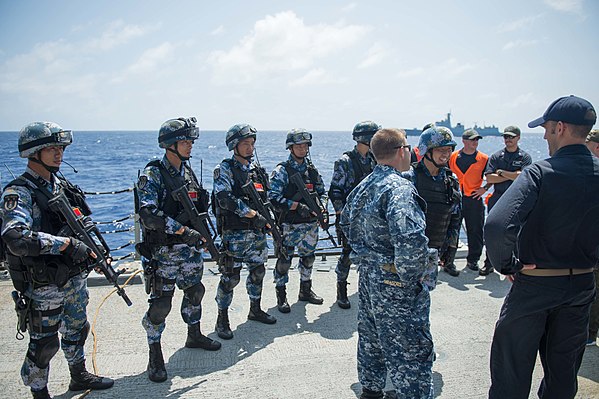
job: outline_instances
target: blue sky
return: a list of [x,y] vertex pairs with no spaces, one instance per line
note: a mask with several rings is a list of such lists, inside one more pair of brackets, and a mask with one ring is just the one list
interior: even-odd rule
[[0,130],[17,130],[32,120],[50,120],[75,130],[156,130],[165,119],[181,116],[197,116],[201,130],[225,130],[235,123],[248,122],[260,130],[286,130],[296,126],[316,130],[349,130],[360,120],[370,119],[389,127],[420,127],[429,121],[440,120],[451,110],[454,122],[521,126],[541,115],[552,100],[563,95],[576,94],[599,106],[599,44],[599,2],[589,0],[417,1],[125,1],[0,1]]

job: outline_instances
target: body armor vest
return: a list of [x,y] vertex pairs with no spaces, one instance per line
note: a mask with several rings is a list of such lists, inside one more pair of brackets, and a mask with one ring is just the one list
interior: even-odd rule
[[[207,192],[198,181],[196,176],[192,169],[186,164],[184,164],[184,176],[172,176],[160,160],[155,160],[148,163],[145,167],[153,166],[159,169],[166,191],[164,200],[159,199],[159,209],[166,215],[176,220],[185,226],[192,227],[190,222],[183,211],[182,205],[172,197],[172,187],[177,188],[187,184],[189,196],[199,213],[207,212],[208,208],[209,197]],[[180,236],[173,234],[168,234],[164,231],[144,229],[144,243],[152,247],[159,246],[169,246],[183,243]]]
[[[86,270],[86,265],[75,265],[70,257],[63,255],[15,256],[6,247],[6,258],[11,278],[16,289],[22,292],[26,290],[27,284],[32,284],[36,288],[51,284],[55,284],[60,287],[64,285],[71,278]],[[26,187],[31,193],[33,202],[40,208],[41,226],[39,231],[53,235],[66,237],[72,234],[66,223],[62,220],[61,216],[51,210],[48,205],[49,200],[53,197],[43,186],[46,182],[42,182],[27,172],[9,183],[6,187],[15,186]],[[80,189],[63,179],[60,189],[64,191],[71,206],[78,208],[84,216],[89,216],[91,212],[85,201],[85,197]],[[27,181],[34,183],[37,188],[32,188]]]
[[445,179],[441,180],[434,180],[424,171],[425,165],[421,162],[413,165],[416,176],[416,186],[418,193],[427,203],[426,210],[426,227],[425,234],[429,240],[429,247],[440,249],[446,238],[454,204],[460,200],[459,184],[448,169],[445,169],[446,175]]
[[[303,182],[311,193],[315,191],[315,185],[318,180],[319,175],[317,170],[311,162],[306,157],[305,162],[307,162],[307,170],[303,173],[298,171],[290,166],[288,161],[280,163],[286,170],[288,177],[290,177],[294,174],[301,174]],[[312,215],[305,217],[301,217],[296,210],[283,209],[281,213],[280,218],[281,222],[295,224],[316,222],[317,217]],[[302,199],[296,186],[289,182],[283,193],[284,198],[307,205]]]
[[[373,168],[371,163],[367,164],[368,165],[363,164],[359,158],[361,157],[357,150],[353,149],[355,150],[344,152],[351,160],[355,176],[354,184],[352,186],[349,191],[350,192],[368,175],[372,172]],[[366,156],[369,157],[369,155]]]
[[[268,177],[264,169],[260,166],[253,168],[248,172],[236,166],[234,160],[230,158],[224,160],[229,166],[232,172],[233,176],[232,195],[251,207],[256,210],[256,205],[252,203],[251,199],[243,192],[242,186],[246,184],[249,180],[252,181],[258,193],[264,202],[266,201],[267,191],[269,188],[269,182]],[[253,220],[243,217],[238,216],[235,212],[222,208],[218,205],[218,201],[213,198],[213,202],[215,205],[216,215],[219,220],[218,223],[225,230],[249,230],[254,229],[253,224]]]

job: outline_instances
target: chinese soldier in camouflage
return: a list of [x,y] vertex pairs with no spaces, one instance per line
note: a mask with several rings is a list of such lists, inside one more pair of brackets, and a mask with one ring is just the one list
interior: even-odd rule
[[329,191],[329,198],[332,202],[336,213],[335,225],[338,239],[341,243],[342,251],[336,267],[337,281],[337,304],[340,308],[349,309],[351,305],[347,296],[347,280],[351,264],[350,257],[351,249],[339,226],[339,216],[346,202],[347,197],[362,179],[372,172],[376,162],[370,151],[370,141],[373,135],[379,130],[380,126],[371,121],[364,121],[355,125],[352,136],[357,143],[353,150],[345,152],[340,159],[335,162],[333,175]]
[[[416,186],[418,193],[427,203],[426,214],[426,235],[429,240],[429,247],[438,250],[443,266],[443,270],[452,276],[459,275],[454,263],[458,243],[461,220],[460,208],[461,204],[461,194],[458,181],[447,167],[448,160],[456,145],[452,132],[447,127],[433,126],[425,130],[419,138],[418,151],[422,156],[420,161],[412,164],[412,168],[404,174]],[[435,283],[435,277],[431,283]]]
[[[69,390],[104,389],[112,387],[115,381],[86,372],[84,346],[89,330],[86,311],[89,295],[87,289],[87,268],[90,258],[97,256],[84,243],[73,237],[68,237],[72,233],[57,213],[51,210],[48,204],[49,200],[62,191],[67,195],[71,206],[81,208],[87,218],[91,212],[87,206],[82,192],[65,179],[59,179],[56,175],[62,162],[64,149],[72,143],[72,132],[50,122],[34,122],[20,130],[18,144],[20,157],[29,159],[25,173],[8,184],[2,196],[1,207],[3,223],[1,233],[7,248],[7,258],[10,274],[17,292],[13,293],[21,313],[19,317],[22,331],[28,330],[30,338],[27,354],[21,370],[21,376],[25,385],[30,387],[34,398],[50,398],[47,387],[50,361],[61,347],[65,355],[71,375]],[[62,335],[59,341],[58,332]]]
[[246,287],[250,300],[248,319],[268,324],[276,324],[276,319],[262,310],[260,306],[265,267],[268,256],[265,229],[269,227],[264,216],[253,209],[251,200],[244,192],[242,188],[250,180],[258,192],[265,199],[269,183],[267,173],[260,165],[252,162],[257,130],[249,124],[238,124],[228,130],[225,141],[229,150],[234,152],[232,158],[225,159],[214,169],[213,189],[215,210],[222,241],[222,248],[225,252],[224,259],[220,267],[221,275],[216,296],[218,308],[218,316],[216,328],[219,337],[226,339],[234,338],[229,325],[228,308],[232,301],[234,287],[240,282],[240,273],[243,263],[247,263],[249,274],[247,278]]
[[199,182],[188,162],[194,141],[199,138],[199,131],[196,125],[196,118],[186,118],[171,119],[163,123],[159,131],[158,144],[166,150],[163,158],[148,163],[139,178],[136,189],[143,236],[143,244],[149,257],[145,276],[151,280],[150,305],[142,320],[142,325],[146,331],[149,350],[148,378],[156,382],[166,381],[167,375],[161,348],[161,337],[166,325],[165,320],[171,309],[175,285],[184,292],[181,308],[181,315],[188,328],[185,346],[189,348],[200,348],[212,351],[220,349],[221,344],[203,335],[200,329],[200,322],[202,310],[201,302],[205,292],[205,288],[201,281],[203,273],[203,260],[201,248],[206,240],[186,222],[182,223],[176,219],[181,214],[182,205],[171,196],[174,189],[186,185],[191,199],[199,212],[207,212],[208,202],[208,195]]
[[[315,304],[322,304],[324,300],[312,291],[312,270],[315,259],[314,254],[318,240],[318,223],[315,215],[300,197],[298,188],[289,179],[294,174],[299,174],[308,190],[312,193],[316,193],[326,204],[325,188],[320,174],[307,156],[312,142],[312,135],[304,129],[293,129],[287,133],[286,147],[290,152],[288,160],[277,165],[271,175],[271,189],[268,194],[271,201],[280,213],[279,219],[282,223],[282,227],[284,239],[284,248],[279,248],[274,274],[277,296],[277,306],[279,311],[283,313],[289,313],[290,309],[286,295],[286,285],[288,281],[288,272],[291,265],[295,247],[297,247],[299,257],[300,287],[299,300]],[[286,251],[287,257],[283,255],[282,251]]]
[[410,163],[410,147],[407,143],[405,133],[398,129],[381,129],[372,138],[371,149],[378,163],[371,174],[364,179],[350,194],[341,216],[341,224],[352,249],[351,259],[359,266],[358,350],[357,359],[359,380],[363,389],[360,399],[381,399],[388,374],[399,398],[433,398],[432,367],[434,352],[429,320],[430,308],[429,288],[421,282],[430,268],[431,259],[436,260],[436,251],[428,248],[428,240],[424,234],[425,226],[424,201],[419,197],[413,184],[401,176],[401,172],[408,170]]

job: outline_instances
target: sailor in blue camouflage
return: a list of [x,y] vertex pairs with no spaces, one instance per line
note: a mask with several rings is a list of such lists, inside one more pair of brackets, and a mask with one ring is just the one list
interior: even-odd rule
[[372,138],[371,147],[379,164],[374,169],[350,194],[341,217],[341,225],[353,250],[351,258],[360,268],[359,280],[358,341],[358,376],[363,388],[362,398],[382,398],[387,376],[391,379],[399,398],[433,398],[432,365],[434,353],[429,321],[430,307],[429,289],[422,282],[435,255],[428,248],[428,240],[424,233],[425,225],[424,202],[417,194],[413,184],[401,176],[401,172],[409,168],[410,154],[403,131],[396,129],[382,129]]
[[335,225],[338,241],[343,248],[336,267],[337,281],[337,305],[345,310],[352,306],[347,297],[347,280],[351,264],[350,255],[351,249],[339,225],[339,216],[346,202],[347,196],[357,185],[364,178],[373,170],[376,162],[370,150],[370,141],[373,135],[380,129],[379,125],[371,121],[363,121],[355,125],[351,136],[357,142],[353,150],[345,152],[335,163],[329,191],[329,197],[336,213]]
[[149,256],[147,265],[151,267],[151,272],[145,277],[152,281],[148,310],[141,321],[145,330],[150,351],[148,369],[148,378],[155,382],[164,382],[167,378],[161,347],[161,337],[166,325],[166,319],[171,309],[175,286],[184,292],[180,310],[183,321],[188,325],[186,347],[214,350],[220,349],[220,343],[202,335],[200,328],[202,309],[201,302],[205,292],[205,288],[202,282],[204,268],[202,247],[204,240],[201,236],[186,219],[177,220],[182,211],[182,206],[172,197],[172,192],[184,184],[192,201],[198,212],[206,212],[208,207],[208,195],[201,185],[188,162],[194,142],[200,136],[194,117],[171,119],[165,122],[160,128],[158,141],[160,147],[166,150],[162,159],[151,161],[142,172],[136,185],[138,208],[143,235],[143,243]]
[[277,320],[262,310],[260,306],[265,267],[268,256],[265,228],[265,219],[252,206],[251,200],[243,191],[242,187],[247,183],[253,184],[257,194],[265,199],[269,183],[267,174],[259,164],[252,162],[255,146],[257,130],[249,124],[236,124],[228,130],[225,141],[229,150],[233,151],[233,157],[224,160],[215,168],[213,182],[214,207],[222,239],[222,248],[225,253],[220,268],[221,276],[216,295],[216,300],[219,311],[216,328],[219,337],[226,339],[234,338],[228,320],[228,309],[232,302],[234,289],[240,281],[240,273],[244,263],[247,263],[249,273],[246,282],[246,288],[250,301],[250,310],[247,319],[259,321],[266,324],[274,324]]
[[[7,259],[12,280],[17,290],[12,295],[22,295],[29,305],[27,330],[30,338],[27,354],[21,369],[21,377],[25,385],[30,387],[35,398],[50,398],[47,388],[50,361],[59,349],[63,350],[71,375],[70,390],[110,388],[114,383],[111,379],[99,377],[85,371],[84,345],[89,331],[86,309],[89,297],[87,286],[87,269],[80,264],[91,255],[91,250],[77,239],[68,236],[64,223],[47,205],[48,200],[64,190],[68,190],[72,185],[56,176],[62,160],[64,150],[72,141],[72,133],[51,122],[35,122],[24,127],[19,133],[19,146],[20,156],[29,159],[25,173],[8,184],[0,201],[0,215],[3,221],[1,233],[7,248]],[[59,345],[58,332],[61,336]]]
[[300,289],[299,300],[321,305],[324,301],[312,291],[312,272],[315,259],[314,254],[318,240],[318,224],[317,219],[300,197],[298,188],[290,183],[289,174],[299,174],[309,192],[316,194],[322,204],[327,204],[327,198],[324,184],[322,178],[308,157],[309,148],[312,143],[312,135],[304,129],[293,129],[287,133],[286,148],[290,150],[289,158],[276,166],[271,175],[271,189],[268,194],[271,201],[280,212],[279,217],[283,231],[284,247],[278,249],[277,263],[274,270],[274,280],[277,291],[277,298],[278,310],[287,314],[290,310],[286,297],[286,285],[288,281],[288,274],[296,246],[299,257],[298,269],[300,273]]

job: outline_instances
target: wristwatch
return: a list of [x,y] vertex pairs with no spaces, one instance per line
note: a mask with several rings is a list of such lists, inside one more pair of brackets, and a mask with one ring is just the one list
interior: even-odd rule
[[498,169],[496,173],[497,173],[497,175],[501,177],[503,173],[504,172],[500,169]]

